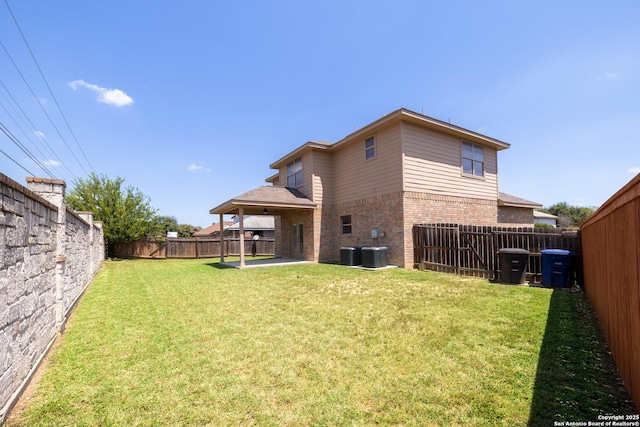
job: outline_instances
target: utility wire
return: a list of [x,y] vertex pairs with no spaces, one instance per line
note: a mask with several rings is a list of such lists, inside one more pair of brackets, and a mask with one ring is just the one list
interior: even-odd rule
[[0,120],[0,130],[16,145],[33,161],[51,178],[54,178],[54,175],[29,151],[9,130]]
[[11,141],[15,144],[35,163],[48,174],[51,178],[55,178],[51,171],[45,167],[44,163],[37,158],[13,133],[9,130],[5,124],[0,121],[0,128]]
[[[20,124],[16,120],[9,110],[8,111],[4,104],[0,101],[0,105],[7,115],[13,122],[15,125],[22,133],[31,144],[39,153],[42,159],[46,159],[47,156],[45,155],[37,144],[35,144],[33,140]],[[5,94],[0,91],[0,92],[7,102],[9,102]],[[15,108],[15,106],[11,105],[15,113],[19,113]],[[56,167],[56,164],[49,162],[51,166]],[[21,118],[25,124],[24,118]]]
[[[56,159],[67,171],[74,179],[78,179],[75,175],[61,159],[49,144],[46,139],[41,133],[37,133],[38,136],[44,143]],[[0,84],[11,98],[15,104],[32,127],[34,131],[38,131],[37,127],[32,122],[8,89],[0,79]]]
[[28,176],[35,176],[35,175],[10,156],[1,149],[0,148],[0,153],[4,154],[4,155],[25,171],[30,175]]
[[89,175],[88,173],[76,155],[73,151],[69,146],[65,139],[49,115],[46,111],[40,100],[36,95],[32,88],[29,84],[19,68],[15,62],[2,42],[0,40],[0,45],[3,49],[9,58],[18,73],[38,104],[45,115],[63,142],[85,174]]
[[46,86],[67,127],[69,131],[73,137],[84,158],[92,171],[92,172],[96,173],[94,169],[87,157],[61,108],[51,88],[40,67],[38,62],[29,45],[9,5],[8,0],[5,0],[5,4],[31,56],[41,76],[44,81]]

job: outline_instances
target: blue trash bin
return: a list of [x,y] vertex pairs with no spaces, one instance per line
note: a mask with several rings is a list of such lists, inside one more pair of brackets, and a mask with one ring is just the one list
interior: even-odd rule
[[561,288],[570,287],[573,285],[573,275],[572,262],[573,254],[570,250],[552,249],[541,250],[541,274],[542,272],[541,284],[545,286]]

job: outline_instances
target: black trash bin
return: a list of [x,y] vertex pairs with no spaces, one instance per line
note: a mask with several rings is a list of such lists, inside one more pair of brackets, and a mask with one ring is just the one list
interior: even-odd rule
[[388,265],[387,254],[387,247],[363,247],[361,250],[361,259],[363,267],[374,268],[384,267]]
[[554,249],[546,249],[541,251],[541,284],[545,286],[561,288],[570,287],[573,285],[573,273],[572,264],[573,254],[570,250]]
[[340,264],[350,266],[356,266],[361,265],[361,247],[340,247]]
[[526,269],[530,252],[524,249],[512,248],[504,248],[499,250],[500,280],[502,283],[515,284],[524,284],[526,280]]

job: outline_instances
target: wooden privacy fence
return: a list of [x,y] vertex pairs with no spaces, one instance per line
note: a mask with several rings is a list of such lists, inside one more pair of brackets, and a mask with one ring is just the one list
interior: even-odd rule
[[600,207],[581,227],[584,262],[584,279],[585,291],[596,313],[621,376],[636,406],[640,408],[640,175],[638,175]]
[[[212,238],[171,238],[160,240],[151,238],[128,242],[110,243],[110,252],[114,257],[125,258],[206,258],[221,257],[220,240]],[[244,239],[245,254],[252,254],[252,246],[255,242],[257,255],[275,255],[275,239],[261,239],[257,241],[250,239]],[[224,238],[224,256],[240,256],[240,239]]]
[[530,252],[526,275],[528,280],[533,283],[539,283],[541,278],[541,249],[562,249],[569,250],[575,254],[573,258],[578,282],[581,283],[581,253],[580,236],[579,232],[548,228],[513,228],[451,224],[421,224],[413,226],[414,263],[417,268],[494,279],[499,279],[499,250],[505,248],[514,248],[525,249]]

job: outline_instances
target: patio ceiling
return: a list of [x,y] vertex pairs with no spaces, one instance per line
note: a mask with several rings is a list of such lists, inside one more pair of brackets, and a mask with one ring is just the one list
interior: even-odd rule
[[231,199],[218,206],[211,209],[209,214],[238,214],[241,207],[244,215],[280,215],[284,210],[299,209],[315,209],[317,205],[298,190],[284,187],[266,186],[262,186]]

